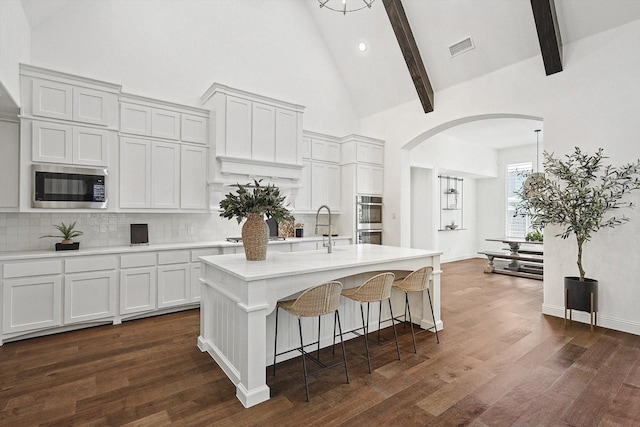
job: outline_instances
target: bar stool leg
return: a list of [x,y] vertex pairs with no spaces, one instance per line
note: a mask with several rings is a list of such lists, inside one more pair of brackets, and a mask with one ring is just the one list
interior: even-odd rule
[[[334,320],[334,324],[337,322],[339,330],[341,340],[341,344],[343,356],[343,363],[344,363],[346,379],[348,384],[350,383],[348,369],[346,359],[346,353],[342,332],[340,318],[338,310],[335,311]],[[335,331],[335,327],[334,325],[334,329]],[[334,333],[334,337],[335,339],[335,335]]]
[[276,363],[277,347],[277,343],[278,323],[278,319],[279,309],[277,306],[276,308],[275,330],[274,355],[273,368],[273,376],[275,376],[276,370]]
[[391,301],[389,297],[388,301],[390,312],[393,329],[394,333],[396,346],[398,358],[399,361],[400,359],[400,351],[399,349],[398,338],[395,323],[392,310]]
[[405,323],[407,318],[406,315],[408,309],[409,319],[409,321],[414,349],[414,353],[417,353],[417,349],[414,330],[412,319],[411,315],[409,302],[408,298],[408,294],[409,293],[405,292]]
[[433,308],[432,300],[431,300],[429,288],[427,287],[426,289],[428,297],[432,315],[432,318],[434,326],[434,330],[436,335],[437,341],[437,343],[439,343],[439,339],[437,327],[436,323],[435,316]]
[[320,360],[320,342],[321,316],[318,316],[318,335],[317,354],[317,359]]
[[306,401],[309,402],[309,392],[307,376],[306,359],[303,341],[301,322],[300,318],[298,318],[299,329],[300,337],[300,343],[301,345],[300,350],[302,354],[303,371],[304,375],[304,379],[306,394]]
[[[364,310],[362,304],[360,304],[361,312],[361,316],[363,324],[363,333],[364,331],[363,337],[364,337],[366,353],[369,372],[370,373],[372,373],[370,358],[369,353],[368,341],[367,328],[365,322],[364,314]],[[368,321],[368,311],[367,309],[367,323]]]

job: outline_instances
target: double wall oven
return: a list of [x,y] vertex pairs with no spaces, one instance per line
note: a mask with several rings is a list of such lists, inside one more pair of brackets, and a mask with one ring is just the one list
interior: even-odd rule
[[381,196],[357,195],[356,200],[356,213],[357,217],[356,224],[357,243],[360,244],[368,243],[382,245],[382,232],[383,228],[382,221],[382,214],[383,202]]

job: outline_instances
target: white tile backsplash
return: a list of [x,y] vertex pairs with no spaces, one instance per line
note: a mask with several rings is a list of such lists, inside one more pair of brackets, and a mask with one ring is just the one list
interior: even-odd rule
[[[147,223],[149,227],[149,243],[173,243],[220,240],[241,235],[241,227],[236,220],[229,220],[222,218],[217,214],[143,214],[113,213],[0,213],[0,252],[22,250],[42,250],[51,249],[59,240],[55,238],[39,238],[48,234],[59,234],[53,225],[63,223],[68,224],[76,221],[76,230],[83,231],[83,235],[74,240],[81,242],[81,247],[96,247],[128,245],[130,241],[130,223]],[[296,218],[296,222],[304,223],[305,236],[314,235],[315,215],[301,215]],[[194,228],[194,234],[187,234],[190,227]]]

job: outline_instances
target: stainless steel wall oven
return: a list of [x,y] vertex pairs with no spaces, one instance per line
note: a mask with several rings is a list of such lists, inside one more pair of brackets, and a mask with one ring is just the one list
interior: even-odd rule
[[356,224],[357,244],[363,243],[382,244],[382,229],[383,231],[382,216],[383,200],[381,196],[358,195],[356,198],[356,216],[357,214]]

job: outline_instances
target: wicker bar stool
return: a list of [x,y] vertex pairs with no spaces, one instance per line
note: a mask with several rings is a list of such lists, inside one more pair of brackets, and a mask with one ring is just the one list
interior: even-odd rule
[[[346,382],[349,383],[349,376],[339,314],[338,310],[340,294],[343,287],[340,282],[332,281],[305,290],[299,297],[293,300],[278,301],[276,309],[273,374],[275,377],[276,365],[276,357],[293,351],[300,351],[302,355],[306,400],[309,401],[308,377],[330,368],[344,364]],[[320,317],[334,312],[334,348],[335,346],[335,325],[339,328],[343,356],[342,361],[327,365],[320,361]],[[279,309],[282,309],[297,317],[300,336],[300,347],[277,354],[278,317]],[[301,317],[314,317],[318,316],[318,341],[305,345],[303,341]],[[322,368],[312,372],[307,372],[306,358],[310,359]],[[317,353],[316,358],[305,351],[305,347],[311,346],[317,344]]]
[[[395,277],[393,273],[388,272],[379,274],[369,279],[358,287],[351,288],[342,290],[342,296],[360,303],[360,308],[363,326],[352,331],[349,331],[364,337],[369,373],[372,373],[368,342],[370,338],[368,337],[369,306],[371,302],[379,302],[381,311],[382,301],[387,300],[389,305],[394,333],[396,349],[399,361],[400,359],[400,353],[397,334],[392,310],[390,296],[392,284]],[[363,303],[367,302],[367,317],[365,322]],[[362,335],[357,332],[360,329],[364,330]],[[383,346],[379,341],[373,341],[380,346]],[[334,341],[335,339],[335,331],[334,333]]]
[[[411,329],[413,344],[415,353],[417,353],[417,349],[413,324],[411,317],[410,305],[408,296],[409,292],[421,292],[426,291],[428,297],[434,326],[420,332],[423,332],[432,329],[434,329],[436,335],[437,343],[439,343],[439,339],[432,302],[428,285],[431,274],[433,270],[433,266],[426,266],[412,272],[403,279],[398,279],[393,282],[392,288],[401,291],[405,293],[405,304],[404,321],[407,322],[407,310],[409,315],[409,322]],[[394,320],[398,320],[400,316]]]

